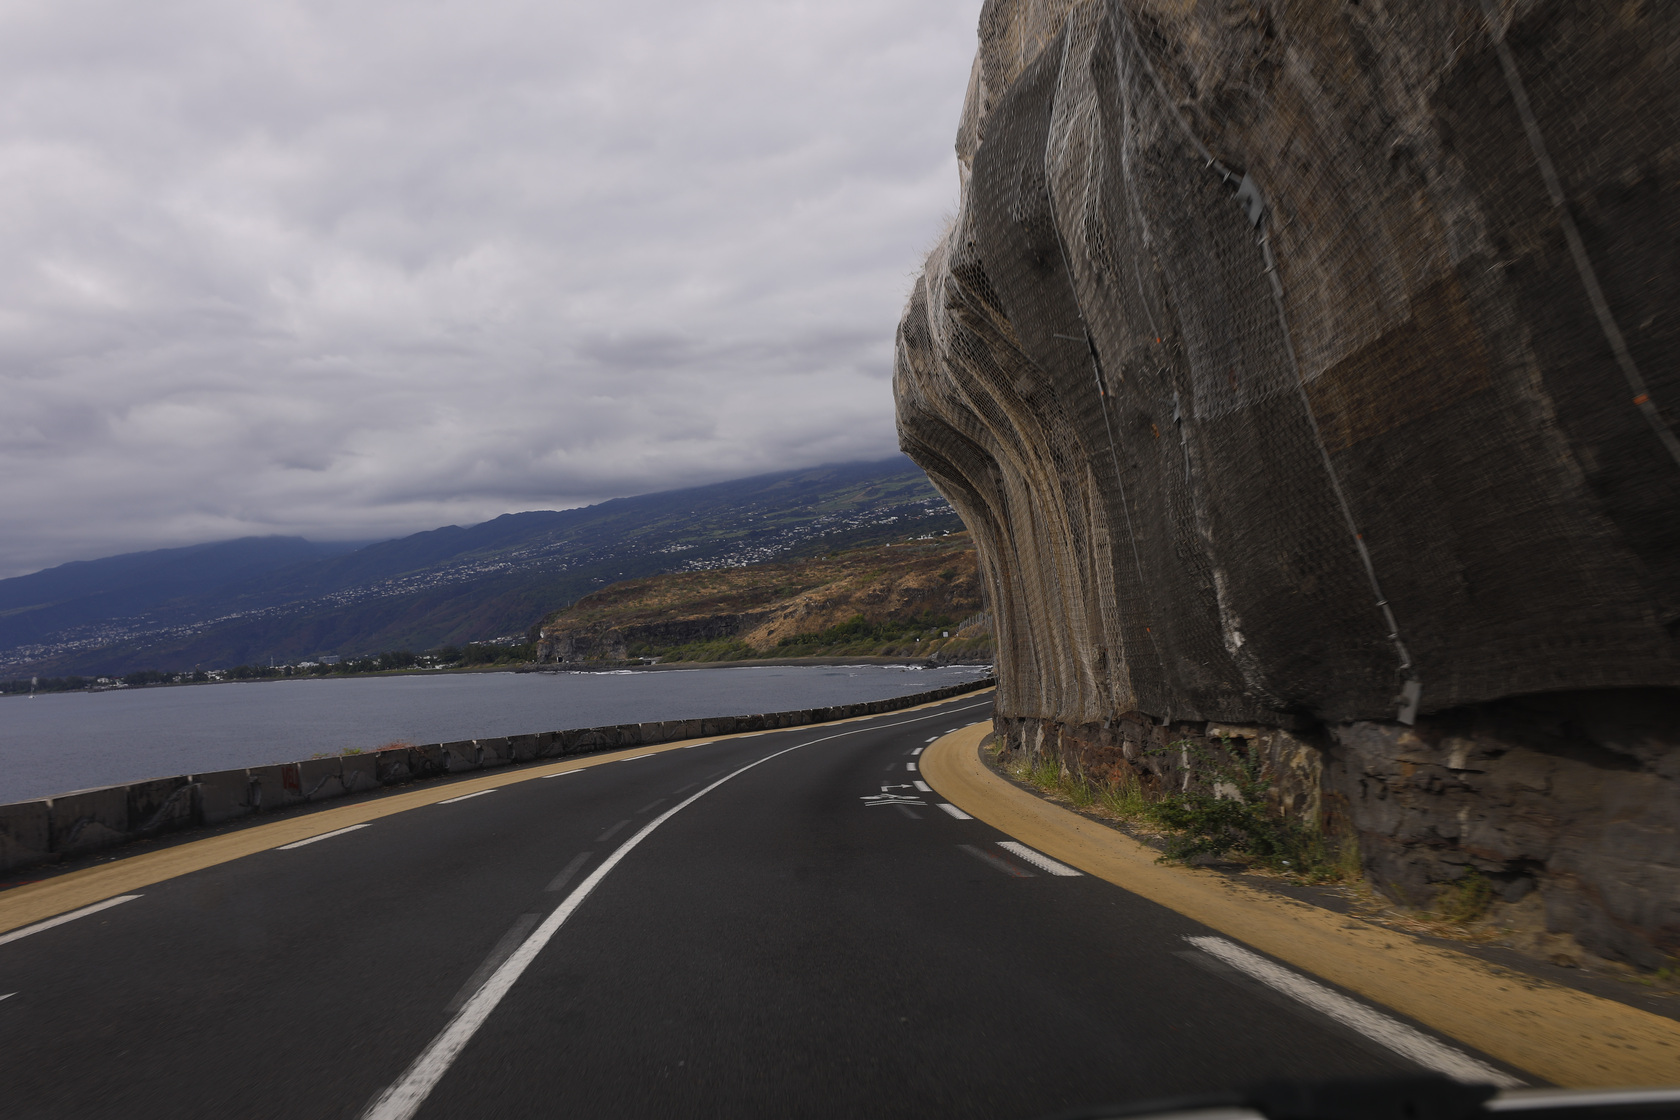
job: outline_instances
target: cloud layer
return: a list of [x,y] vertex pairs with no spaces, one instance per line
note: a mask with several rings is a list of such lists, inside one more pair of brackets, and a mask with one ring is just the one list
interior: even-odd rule
[[0,577],[107,552],[267,532],[359,539],[830,460],[886,456],[895,448],[889,379],[893,327],[910,278],[956,197],[952,138],[972,52],[979,0],[851,0],[847,5],[726,0],[621,0],[613,5],[495,0],[212,3],[19,2],[0,12],[0,395]]

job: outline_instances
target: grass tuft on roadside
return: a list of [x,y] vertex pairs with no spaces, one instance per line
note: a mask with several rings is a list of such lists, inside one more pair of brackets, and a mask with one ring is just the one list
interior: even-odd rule
[[1188,862],[1204,856],[1295,876],[1313,883],[1356,883],[1364,877],[1355,838],[1331,836],[1299,819],[1284,816],[1268,803],[1260,760],[1229,749],[1215,754],[1186,743],[1173,743],[1159,753],[1194,754],[1198,772],[1210,779],[1201,787],[1174,793],[1148,789],[1142,776],[1126,769],[1111,781],[1089,775],[1046,752],[1004,754],[995,743],[987,750],[993,765],[1012,778],[1033,787],[1083,813],[1119,822],[1162,842],[1162,861]]

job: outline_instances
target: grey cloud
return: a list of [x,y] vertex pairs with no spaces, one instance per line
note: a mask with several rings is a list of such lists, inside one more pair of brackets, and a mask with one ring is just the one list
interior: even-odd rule
[[55,0],[0,12],[0,400],[0,576],[80,557],[257,532],[362,538],[894,450],[889,379],[892,332],[909,277],[957,194],[951,140],[972,53],[979,0],[864,0],[846,5],[638,0],[612,5],[507,0],[224,4],[201,0]]

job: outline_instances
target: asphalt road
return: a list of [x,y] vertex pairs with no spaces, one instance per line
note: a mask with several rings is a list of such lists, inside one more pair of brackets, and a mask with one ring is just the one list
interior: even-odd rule
[[1223,966],[1185,940],[1208,929],[1093,877],[1065,874],[978,820],[959,819],[918,786],[914,751],[935,736],[989,716],[989,698],[963,698],[936,709],[736,739],[609,764],[402,813],[314,843],[250,856],[148,887],[133,900],[0,946],[0,1114],[10,1118],[360,1117],[779,1116],[1034,1117],[1081,1105],[1208,1091],[1279,1077],[1310,1079],[1418,1072],[1397,1054]]

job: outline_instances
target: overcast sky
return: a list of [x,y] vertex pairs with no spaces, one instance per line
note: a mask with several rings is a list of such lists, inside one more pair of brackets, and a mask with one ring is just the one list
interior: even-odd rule
[[0,19],[0,578],[72,559],[260,533],[363,539],[828,461],[884,457],[896,451],[890,390],[891,337],[909,282],[957,201],[954,132],[973,51],[980,0],[616,0],[611,4],[555,0],[150,0],[7,0]]

